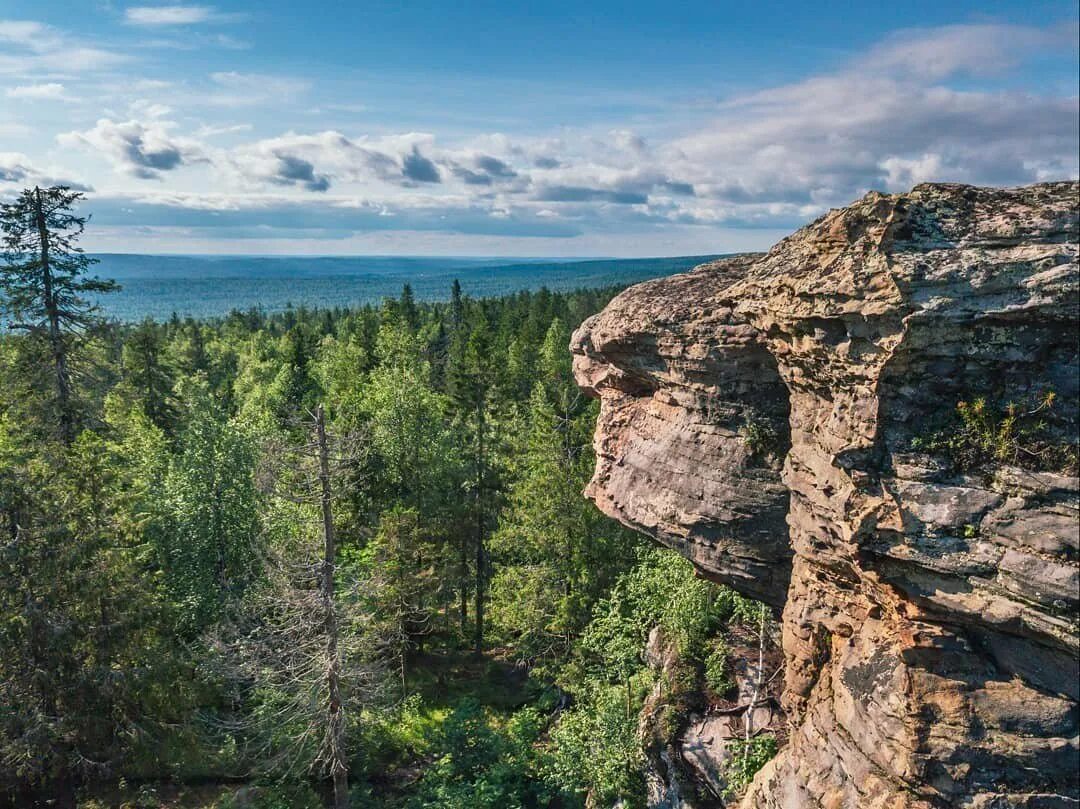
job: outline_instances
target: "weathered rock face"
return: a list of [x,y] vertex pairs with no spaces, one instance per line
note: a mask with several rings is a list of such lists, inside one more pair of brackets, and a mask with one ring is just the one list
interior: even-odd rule
[[[848,208],[832,212],[761,255],[735,257],[627,290],[576,333],[572,345],[578,382],[603,402],[596,435],[597,469],[587,492],[605,512],[679,550],[705,575],[783,608],[786,710],[792,721],[790,743],[759,775],[743,803],[755,807],[1075,807],[1080,799],[1080,725],[1077,712],[1080,485],[1068,454],[1075,452],[1079,398],[1078,184],[1058,183],[1004,190],[925,184],[904,195],[871,194]],[[959,403],[1015,402],[1016,410],[976,422],[972,434],[986,443],[982,458],[958,460],[950,451]],[[1021,424],[1036,420],[1041,443],[1025,447]]]

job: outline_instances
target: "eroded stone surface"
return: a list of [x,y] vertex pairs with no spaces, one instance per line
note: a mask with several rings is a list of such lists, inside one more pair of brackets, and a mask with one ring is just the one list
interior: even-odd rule
[[597,469],[587,492],[605,512],[679,550],[705,575],[783,608],[783,644],[786,661],[785,708],[792,723],[790,743],[756,780],[743,805],[792,809],[800,807],[1077,806],[1078,785],[1078,482],[1076,476],[1000,465],[959,474],[946,459],[913,450],[936,418],[977,397],[1030,403],[1052,389],[1057,401],[1045,415],[1062,440],[1076,442],[1078,399],[1078,184],[1061,183],[1002,190],[927,184],[903,195],[873,194],[802,229],[764,255],[735,257],[627,290],[577,332],[572,344],[579,383],[602,402],[596,437]]

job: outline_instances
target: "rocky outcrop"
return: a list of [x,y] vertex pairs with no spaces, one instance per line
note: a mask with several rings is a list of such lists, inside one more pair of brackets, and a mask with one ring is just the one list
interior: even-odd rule
[[980,807],[1078,806],[1078,539],[1080,483],[1075,469],[1078,401],[1078,185],[1060,183],[1002,190],[927,184],[901,195],[872,194],[807,226],[762,255],[739,256],[631,288],[581,327],[571,343],[579,384],[602,401],[595,442],[597,467],[587,492],[603,511],[681,551],[707,576],[782,609],[789,744],[759,775],[742,802],[747,807]]

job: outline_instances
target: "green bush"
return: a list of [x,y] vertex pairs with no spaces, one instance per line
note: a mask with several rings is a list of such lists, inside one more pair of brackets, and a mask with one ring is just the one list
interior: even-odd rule
[[442,724],[435,738],[436,761],[425,772],[408,806],[414,809],[498,809],[504,807],[544,806],[550,803],[553,794],[544,776],[546,768],[544,748],[538,743],[543,729],[543,723],[538,713],[530,708],[523,709],[501,725],[476,700],[467,699],[460,702]]
[[779,434],[768,420],[753,413],[749,413],[739,431],[751,458],[764,458],[773,454],[777,449],[779,441]]
[[574,708],[563,713],[551,734],[553,746],[550,774],[555,786],[566,796],[573,796],[575,801],[567,805],[580,805],[586,796],[590,796],[590,805],[612,805],[621,799],[628,802],[626,806],[637,806],[644,791],[642,774],[643,752],[637,736],[637,711],[627,712],[626,692],[618,686],[596,688],[584,695]]
[[770,734],[761,734],[748,740],[738,739],[730,740],[728,748],[732,755],[725,772],[726,787],[725,796],[734,797],[742,793],[751,782],[759,770],[776,755],[778,747],[776,737]]
[[729,649],[726,641],[722,638],[716,638],[704,660],[704,673],[706,683],[711,690],[718,695],[722,695],[733,687],[734,682],[729,673],[728,659]]

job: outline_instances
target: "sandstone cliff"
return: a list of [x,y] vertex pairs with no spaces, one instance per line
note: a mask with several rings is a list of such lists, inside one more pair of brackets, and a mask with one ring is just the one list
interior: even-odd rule
[[1078,482],[1075,463],[1078,401],[1078,185],[1060,183],[1005,190],[926,184],[902,195],[870,195],[807,226],[762,255],[739,256],[631,288],[582,326],[571,342],[579,384],[603,402],[595,440],[598,467],[587,492],[605,512],[679,550],[705,575],[782,609],[789,744],[759,775],[742,802],[747,807],[981,807],[1061,807],[1078,805]]

